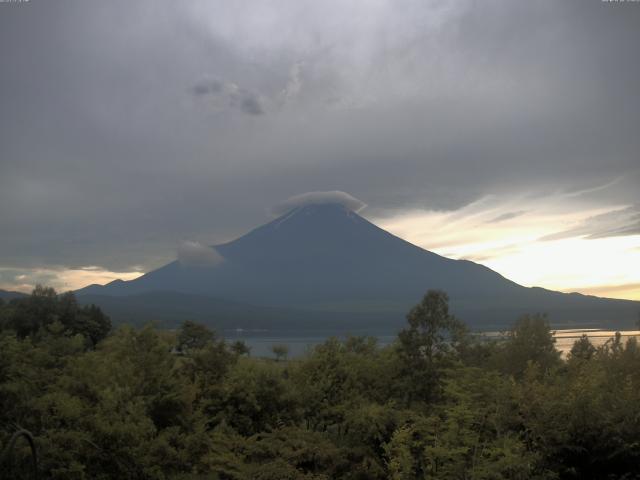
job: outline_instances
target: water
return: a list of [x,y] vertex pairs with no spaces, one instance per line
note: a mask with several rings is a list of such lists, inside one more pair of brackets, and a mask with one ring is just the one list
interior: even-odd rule
[[[238,340],[243,341],[251,348],[251,356],[258,357],[274,357],[272,350],[273,345],[286,345],[289,350],[288,354],[289,358],[302,356],[319,344],[323,343],[329,338],[333,336],[342,341],[346,339],[346,335],[333,331],[319,331],[309,332],[304,335],[296,335],[296,331],[290,334],[279,332],[272,332],[264,330],[230,330],[224,332],[224,338],[229,342],[233,342]],[[372,336],[376,338],[379,346],[384,346],[390,344],[396,339],[396,335],[367,333],[363,331],[357,331],[350,334],[356,336]]]
[[[251,349],[251,355],[255,357],[274,357],[272,350],[273,345],[286,345],[289,350],[288,354],[289,358],[302,356],[308,352],[315,346],[324,342],[331,336],[335,336],[343,341],[347,336],[328,331],[322,331],[310,332],[305,335],[288,334],[279,332],[272,332],[265,330],[231,330],[224,332],[225,340],[232,342],[238,340],[244,341]],[[575,342],[584,334],[588,336],[592,344],[597,347],[604,344],[608,340],[615,336],[616,330],[590,329],[561,329],[553,331],[556,342],[556,347],[565,357]],[[384,334],[373,334],[364,332],[353,332],[354,335],[373,336],[377,338],[379,346],[387,346],[396,339],[396,335]],[[630,337],[640,337],[640,330],[622,330],[621,332],[623,344]],[[496,332],[487,332],[483,334],[492,338],[500,334]]]
[[[575,341],[579,339],[584,333],[588,336],[591,343],[596,347],[603,345],[616,334],[616,330],[586,329],[569,329],[567,330],[557,330],[554,336],[556,339],[556,348],[563,353],[563,357],[567,355],[571,349]],[[628,339],[632,337],[640,337],[640,330],[620,330],[622,343],[625,344]]]

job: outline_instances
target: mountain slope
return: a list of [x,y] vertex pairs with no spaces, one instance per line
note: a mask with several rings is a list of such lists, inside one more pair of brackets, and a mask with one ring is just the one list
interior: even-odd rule
[[111,318],[114,323],[119,324],[123,323],[141,326],[149,322],[153,322],[169,328],[176,328],[183,320],[192,320],[212,325],[220,332],[239,329],[250,331],[270,331],[277,330],[291,332],[302,330],[337,333],[358,330],[370,334],[387,332],[389,327],[396,328],[402,323],[390,321],[388,315],[380,314],[345,312],[325,312],[253,305],[228,301],[204,295],[197,295],[174,292],[155,291],[127,296],[114,296],[87,294],[78,296],[79,302],[84,305],[93,304],[99,305]]
[[328,316],[349,313],[387,315],[389,319],[398,319],[430,288],[442,289],[449,294],[453,311],[472,324],[498,324],[509,321],[525,312],[549,312],[555,322],[587,322],[598,321],[604,324],[633,322],[640,303],[560,293],[537,288],[525,288],[478,264],[469,261],[448,259],[413,245],[383,230],[341,205],[325,204],[299,207],[231,242],[215,247],[225,260],[217,266],[186,266],[176,261],[129,282],[117,281],[103,287],[91,286],[78,291],[78,295],[127,296],[160,291],[212,297],[253,305],[322,312]]

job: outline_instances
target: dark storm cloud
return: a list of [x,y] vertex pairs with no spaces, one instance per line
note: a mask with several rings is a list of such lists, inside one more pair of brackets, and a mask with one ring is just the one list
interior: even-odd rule
[[[638,126],[640,65],[637,61],[640,9],[636,3],[465,1],[455,3],[408,1],[399,9],[394,2],[287,1],[283,2],[36,1],[0,4],[0,48],[4,65],[0,81],[0,266],[21,268],[36,265],[99,265],[109,269],[151,268],[171,259],[180,238],[200,238],[211,244],[226,240],[265,220],[264,210],[299,192],[341,189],[369,203],[368,215],[408,208],[456,209],[488,194],[527,193],[532,196],[588,190],[578,200],[609,206],[639,203]],[[594,188],[621,176],[615,187],[593,192]]]

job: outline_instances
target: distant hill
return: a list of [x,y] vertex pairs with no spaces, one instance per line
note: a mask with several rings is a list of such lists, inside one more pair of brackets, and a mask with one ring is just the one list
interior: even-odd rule
[[297,330],[325,332],[367,331],[371,334],[387,332],[390,327],[398,328],[404,321],[390,322],[389,315],[376,313],[330,312],[253,305],[223,300],[203,295],[196,295],[173,292],[155,291],[128,296],[84,295],[77,296],[81,304],[98,304],[112,319],[115,323],[125,323],[140,326],[150,322],[170,328],[178,327],[183,320],[193,320],[214,326],[218,331],[242,329],[251,331],[276,330]]
[[20,292],[1,290],[0,288],[0,299],[7,300],[9,300],[15,298],[22,298],[27,296],[28,295]]
[[482,265],[470,261],[449,259],[411,244],[383,230],[339,204],[315,204],[297,208],[231,242],[213,247],[225,259],[217,265],[186,265],[175,261],[131,281],[116,281],[104,286],[92,285],[76,292],[81,301],[97,303],[114,317],[134,319],[131,312],[155,308],[157,317],[166,323],[188,317],[205,319],[213,324],[238,322],[242,326],[248,317],[267,326],[281,324],[303,326],[340,325],[346,329],[357,324],[388,325],[391,329],[401,324],[408,309],[418,301],[427,289],[437,288],[448,292],[453,312],[475,328],[492,328],[510,323],[523,313],[547,312],[553,324],[584,326],[592,324],[622,328],[632,325],[640,309],[640,302],[561,293],[539,288],[523,287]]

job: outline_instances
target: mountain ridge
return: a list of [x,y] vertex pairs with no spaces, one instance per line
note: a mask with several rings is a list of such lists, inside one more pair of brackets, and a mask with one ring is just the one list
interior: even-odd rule
[[466,260],[449,259],[414,245],[380,228],[344,206],[335,204],[312,204],[296,208],[232,241],[214,247],[224,260],[216,266],[186,266],[175,260],[132,281],[113,282],[101,287],[92,286],[77,291],[77,295],[127,296],[160,291],[212,297],[257,306],[337,314],[388,313],[389,320],[402,318],[408,309],[419,300],[427,289],[441,289],[449,294],[453,311],[471,324],[476,325],[507,321],[506,317],[534,311],[547,312],[558,321],[593,321],[629,323],[640,308],[640,302],[610,299],[557,292],[536,287],[532,288],[521,286],[483,265]]
[[0,299],[6,300],[10,300],[16,298],[23,298],[27,296],[27,294],[21,292],[4,290],[0,289]]

